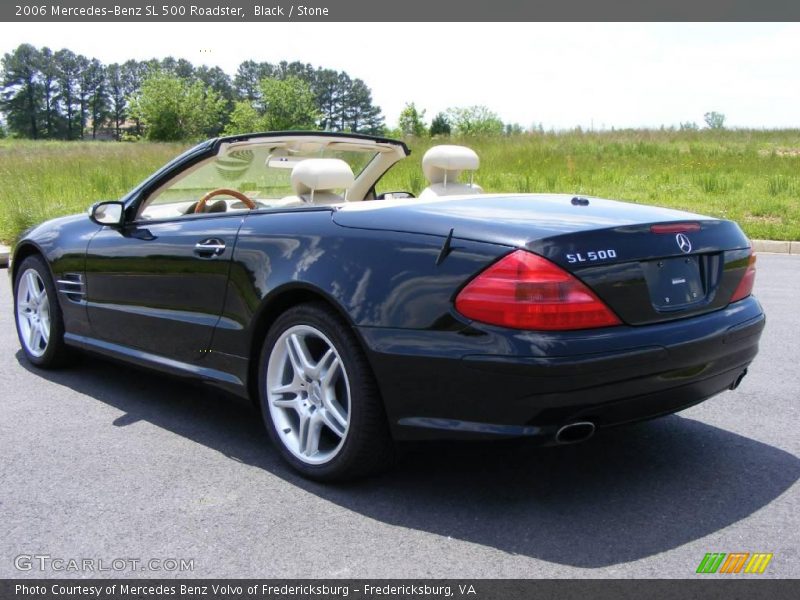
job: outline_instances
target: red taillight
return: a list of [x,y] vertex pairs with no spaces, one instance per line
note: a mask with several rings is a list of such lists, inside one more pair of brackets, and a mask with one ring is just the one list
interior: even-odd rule
[[651,225],[650,230],[652,233],[661,234],[682,233],[700,231],[701,227],[700,223],[694,222],[687,222],[683,223],[679,223],[659,224]]
[[523,250],[517,250],[490,266],[469,283],[458,295],[455,302],[457,311],[468,318],[485,323],[519,329],[538,330],[573,330],[620,325],[620,320],[589,288],[576,278],[553,263],[539,256]]
[[751,294],[753,289],[756,273],[756,254],[751,254],[749,258],[748,264],[744,274],[731,298],[730,302],[735,302],[745,298]]

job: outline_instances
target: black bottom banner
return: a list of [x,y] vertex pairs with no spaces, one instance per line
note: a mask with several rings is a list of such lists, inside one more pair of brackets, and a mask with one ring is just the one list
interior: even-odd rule
[[699,599],[750,600],[756,598],[779,600],[797,598],[798,580],[741,579],[718,579],[668,580],[352,580],[283,580],[273,579],[213,580],[207,579],[187,580],[0,580],[0,595],[1,599],[72,600],[96,599],[101,600],[171,600],[232,599],[263,600],[349,598],[356,600],[372,600],[382,598],[415,599],[435,599],[448,598],[484,600],[541,599],[634,599],[654,600],[662,598],[686,600]]

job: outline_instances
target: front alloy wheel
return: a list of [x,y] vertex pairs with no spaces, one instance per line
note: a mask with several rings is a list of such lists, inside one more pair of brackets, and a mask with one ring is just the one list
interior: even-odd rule
[[21,341],[26,351],[34,357],[39,358],[46,352],[49,340],[51,327],[50,310],[50,301],[43,281],[35,268],[28,268],[21,275],[17,288],[17,319]]
[[47,368],[58,366],[68,361],[68,352],[63,340],[64,332],[63,318],[53,282],[48,267],[40,255],[32,255],[22,260],[15,275],[14,288],[14,310],[16,326],[22,350],[29,362],[37,366]]

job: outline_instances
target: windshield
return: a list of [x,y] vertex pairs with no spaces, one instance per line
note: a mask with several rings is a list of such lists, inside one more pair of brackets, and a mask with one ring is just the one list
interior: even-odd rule
[[[140,216],[145,219],[166,217],[193,213],[192,205],[210,191],[220,189],[231,189],[242,193],[255,202],[258,208],[271,208],[298,203],[291,184],[292,168],[307,158],[336,158],[346,161],[356,177],[376,155],[375,149],[349,149],[331,148],[332,144],[309,144],[292,145],[274,144],[232,146],[219,155],[200,162],[179,174],[151,195],[140,211]],[[243,203],[227,197],[228,210],[245,209]]]

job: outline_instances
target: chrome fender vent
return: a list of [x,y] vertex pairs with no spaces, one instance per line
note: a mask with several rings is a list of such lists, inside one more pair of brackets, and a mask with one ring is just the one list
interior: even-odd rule
[[85,284],[84,275],[80,273],[65,273],[57,281],[57,288],[60,293],[67,297],[70,301],[77,302],[82,302],[85,298]]

